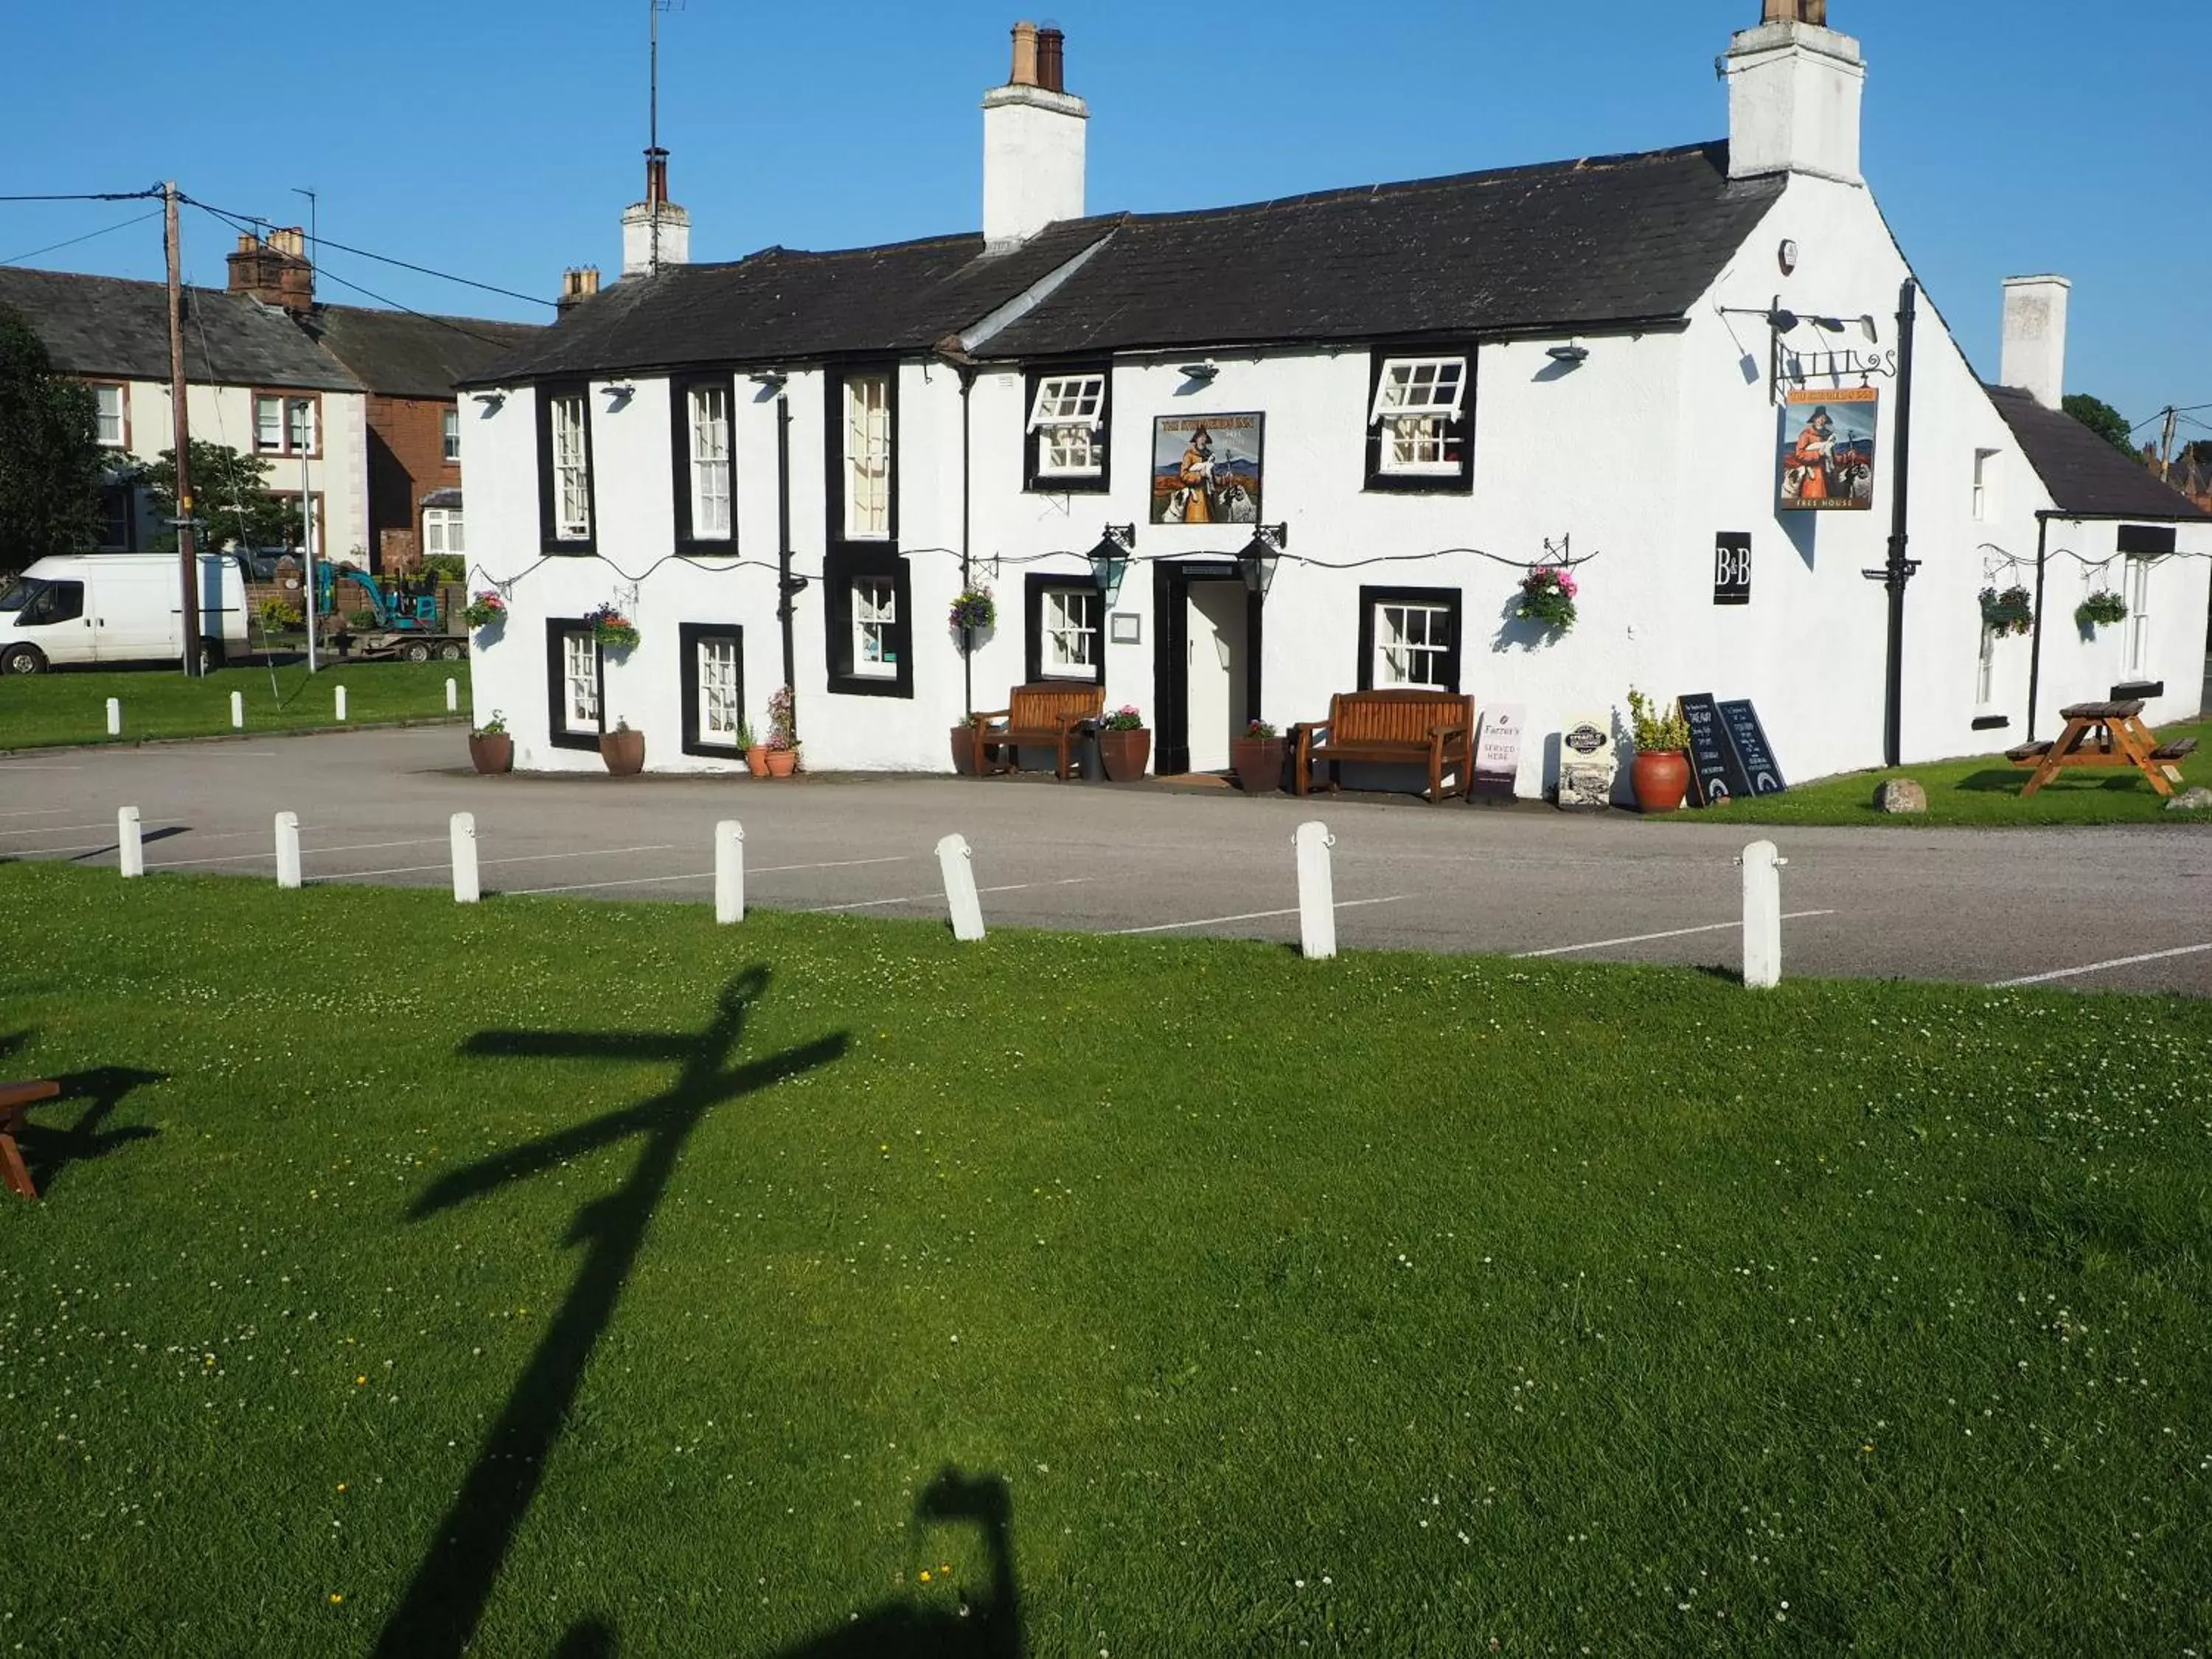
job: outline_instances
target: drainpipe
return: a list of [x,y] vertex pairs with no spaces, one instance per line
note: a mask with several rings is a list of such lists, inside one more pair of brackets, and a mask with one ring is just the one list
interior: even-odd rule
[[[963,510],[960,555],[963,592],[972,586],[972,394],[976,372],[972,365],[956,364],[962,402],[962,464]],[[963,720],[973,715],[973,630],[963,630]]]
[[790,432],[792,419],[787,391],[777,391],[779,548],[779,617],[781,635],[783,684],[791,689],[793,700],[793,723],[796,726],[794,597],[800,586],[793,574]]
[[1902,286],[1898,318],[1899,331],[1899,402],[1894,441],[1893,525],[1886,567],[1863,574],[1885,583],[1888,597],[1887,652],[1885,721],[1885,766],[1901,766],[1905,588],[1920,567],[1908,557],[1911,442],[1915,339],[1918,291],[1917,280],[1908,277]]
[[2048,533],[2051,514],[2047,512],[2038,512],[2039,532],[2034,605],[2035,624],[2031,642],[2031,670],[2026,726],[2026,742],[2035,742],[2039,692],[2040,659],[2043,629]]

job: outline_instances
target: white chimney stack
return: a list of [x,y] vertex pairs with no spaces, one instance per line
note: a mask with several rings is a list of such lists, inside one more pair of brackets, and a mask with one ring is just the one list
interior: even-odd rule
[[667,152],[664,148],[647,150],[647,187],[646,199],[626,209],[623,216],[624,277],[649,274],[661,266],[688,264],[690,223],[688,210],[669,201],[667,194]]
[[983,101],[985,135],[983,234],[989,247],[1003,249],[1026,241],[1052,222],[1085,216],[1088,108],[1083,100],[1066,94],[1064,83],[1064,37],[1060,30],[1024,21],[1014,28],[1013,68],[1009,83],[988,92]]
[[1731,179],[1799,173],[1861,185],[1861,125],[1865,65],[1858,40],[1826,27],[1826,0],[1765,0],[1765,19],[1759,27],[1737,33],[1717,66],[1730,99],[1729,170]]
[[2040,404],[2055,410],[2063,405],[2071,281],[2063,276],[2042,275],[2008,278],[2005,283],[2000,383],[2030,392]]

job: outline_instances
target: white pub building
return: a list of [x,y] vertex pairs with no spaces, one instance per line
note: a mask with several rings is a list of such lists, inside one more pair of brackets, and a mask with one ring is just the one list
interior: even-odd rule
[[[738,718],[763,729],[770,692],[789,683],[811,769],[949,770],[949,730],[1022,683],[1085,681],[1144,711],[1158,773],[1221,769],[1246,721],[1322,720],[1333,692],[1392,685],[1443,687],[1528,711],[1518,791],[1534,797],[1557,781],[1559,732],[1589,710],[1623,714],[1628,690],[1751,699],[1792,777],[1992,750],[2056,733],[2059,707],[2131,688],[2154,724],[2197,712],[2212,576],[2212,524],[2146,470],[2060,412],[2069,284],[2051,276],[2008,283],[2000,385],[1984,385],[1917,288],[1860,170],[1861,46],[1826,25],[1826,0],[1773,0],[1724,56],[1726,141],[1166,215],[1086,214],[1086,104],[1066,90],[1059,32],[1017,28],[1012,81],[985,94],[982,233],[826,253],[771,248],[732,264],[685,264],[690,228],[654,157],[647,201],[627,214],[625,276],[472,386],[462,405],[476,586],[498,586],[510,615],[476,641],[477,717],[503,711],[524,769],[596,769],[600,729],[641,729],[653,770],[733,769]],[[1579,614],[1564,634],[1515,617],[1530,567],[1571,562]],[[964,584],[993,590],[996,626],[965,637],[948,619]],[[634,649],[602,649],[586,618],[610,605],[639,629]],[[2074,611],[2092,592],[2120,596],[2125,621],[2077,627]]]

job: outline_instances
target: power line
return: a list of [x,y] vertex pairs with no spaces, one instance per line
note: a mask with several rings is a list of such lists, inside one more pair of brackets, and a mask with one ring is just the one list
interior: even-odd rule
[[162,216],[164,210],[158,210],[117,224],[0,260],[0,264],[15,264]]
[[[318,247],[325,247],[460,285],[558,310],[556,301],[466,278],[451,273],[313,236],[307,236],[302,239]],[[264,216],[229,212],[185,195],[180,199],[247,229],[276,222]]]
[[0,195],[0,203],[113,202],[156,198],[163,194],[162,186],[156,185],[148,189],[131,192],[75,193]]

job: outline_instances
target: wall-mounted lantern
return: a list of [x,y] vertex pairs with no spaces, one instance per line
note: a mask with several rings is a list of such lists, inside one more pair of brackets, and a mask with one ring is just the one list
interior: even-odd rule
[[1137,530],[1135,525],[1106,525],[1098,544],[1087,555],[1097,586],[1105,595],[1109,605],[1115,603],[1133,557]]
[[1288,524],[1257,526],[1253,539],[1237,557],[1248,592],[1264,598],[1271,590],[1276,569],[1288,542]]

